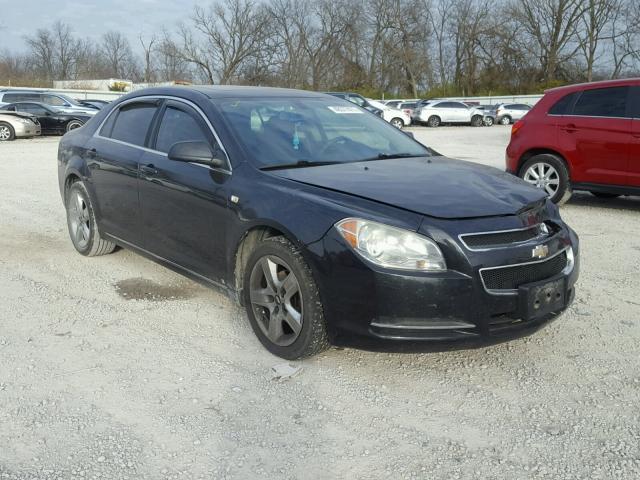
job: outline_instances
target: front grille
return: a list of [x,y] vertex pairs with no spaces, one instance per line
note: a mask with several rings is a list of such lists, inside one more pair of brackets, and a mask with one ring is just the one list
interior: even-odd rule
[[567,265],[567,255],[565,251],[543,262],[531,263],[515,266],[508,266],[481,270],[481,275],[486,289],[491,290],[515,290],[521,285],[541,281],[559,274],[564,270]]
[[543,231],[539,225],[527,229],[498,232],[481,233],[477,234],[462,235],[461,238],[467,247],[472,248],[488,248],[524,242],[531,240],[543,235]]

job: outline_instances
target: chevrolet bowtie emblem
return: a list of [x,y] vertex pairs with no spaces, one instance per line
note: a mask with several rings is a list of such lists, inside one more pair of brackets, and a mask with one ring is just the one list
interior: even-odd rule
[[549,251],[549,250],[548,246],[544,245],[539,245],[532,249],[532,257],[540,259],[544,258],[548,255]]

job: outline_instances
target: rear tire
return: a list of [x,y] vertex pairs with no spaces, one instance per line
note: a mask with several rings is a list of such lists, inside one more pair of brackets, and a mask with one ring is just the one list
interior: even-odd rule
[[[555,155],[549,154],[539,154],[533,156],[521,166],[518,176],[528,183],[543,189],[554,203],[561,205],[565,203],[570,199],[572,192],[568,170],[563,160]],[[545,182],[537,182],[547,174],[550,181],[558,183],[550,183],[549,185],[558,186],[555,189],[551,188],[552,191],[547,190],[543,184]]]
[[439,116],[434,115],[428,118],[427,125],[430,127],[437,127],[441,124],[441,120]]
[[252,329],[265,348],[275,355],[288,360],[294,360],[315,355],[329,348],[329,344],[320,295],[310,269],[298,248],[282,236],[264,239],[250,255],[244,272],[243,285],[243,299]]
[[483,121],[484,125],[489,127],[494,125],[494,121],[493,117],[485,117]]
[[0,141],[11,141],[15,139],[15,132],[12,126],[9,124],[5,122],[0,122]]
[[506,126],[511,124],[511,118],[508,116],[504,116],[500,119],[499,123],[502,125]]
[[77,120],[72,120],[67,124],[66,128],[66,132],[70,132],[70,131],[74,130],[83,126],[83,123]]
[[113,252],[116,247],[115,243],[109,241],[102,238],[99,231],[88,192],[82,182],[78,181],[70,186],[67,192],[65,204],[67,213],[67,221],[69,233],[72,242],[77,251],[82,255],[90,257],[108,254]]
[[605,192],[601,192],[591,191],[590,193],[596,197],[598,198],[607,199],[611,199],[616,198],[620,196],[620,194]]
[[393,126],[399,129],[401,129],[404,127],[404,123],[402,119],[397,117],[394,117],[390,122]]

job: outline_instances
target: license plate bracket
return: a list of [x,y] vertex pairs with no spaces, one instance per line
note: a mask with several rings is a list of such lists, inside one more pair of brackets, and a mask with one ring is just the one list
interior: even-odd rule
[[563,309],[566,305],[566,278],[555,279],[523,285],[519,287],[519,298],[522,315],[525,320],[530,320],[542,317],[553,312]]

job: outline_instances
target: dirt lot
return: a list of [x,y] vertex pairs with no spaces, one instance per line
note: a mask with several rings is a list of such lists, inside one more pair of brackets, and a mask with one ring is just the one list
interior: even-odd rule
[[[601,201],[582,193],[561,210],[582,239],[582,271],[575,304],[562,318],[532,337],[485,349],[439,354],[401,355],[335,349],[302,363],[303,373],[283,384],[271,380],[270,367],[282,362],[265,351],[254,336],[243,313],[219,293],[204,288],[126,250],[91,260],[76,254],[69,240],[56,180],[56,137],[0,144],[0,479],[125,479],[198,478],[375,479],[380,478],[473,479],[640,479],[640,198]],[[443,153],[501,166],[509,128],[493,127],[424,129],[417,135]]]

